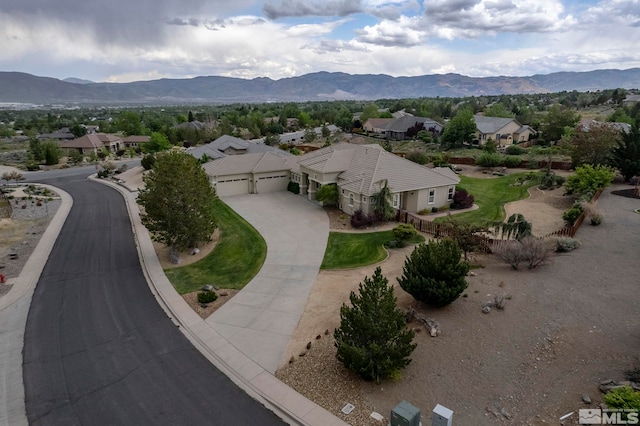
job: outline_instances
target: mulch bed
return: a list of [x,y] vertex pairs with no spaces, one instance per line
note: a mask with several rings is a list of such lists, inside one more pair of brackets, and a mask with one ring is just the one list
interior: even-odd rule
[[640,199],[640,193],[636,191],[635,187],[630,189],[612,191],[612,194],[625,197],[628,198]]

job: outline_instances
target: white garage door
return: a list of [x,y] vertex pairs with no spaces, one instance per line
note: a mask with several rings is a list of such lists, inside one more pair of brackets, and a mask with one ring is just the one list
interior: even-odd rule
[[225,196],[245,194],[249,193],[249,181],[246,177],[242,179],[236,179],[222,180],[217,182],[216,187],[216,191],[218,196]]
[[289,177],[285,175],[280,176],[263,177],[259,178],[257,182],[257,193],[263,193],[281,191],[285,191],[289,182]]

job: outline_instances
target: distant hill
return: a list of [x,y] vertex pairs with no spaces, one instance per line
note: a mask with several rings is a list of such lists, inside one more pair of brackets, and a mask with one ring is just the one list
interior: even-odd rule
[[586,72],[565,72],[525,77],[509,77],[505,76],[478,78],[456,74],[430,75],[410,77],[393,77],[386,75],[353,75],[342,73],[320,72],[276,80],[268,78],[256,78],[251,80],[214,76],[205,76],[188,79],[165,79],[124,83],[94,83],[76,79],[61,80],[16,72],[0,72],[0,102],[18,102],[44,104],[88,103],[115,104],[159,104],[312,101],[331,100],[370,100],[387,98],[452,97],[508,94],[543,93],[577,90],[583,92],[619,88],[640,88],[640,67],[626,70],[601,70]]
[[82,79],[71,77],[61,80],[69,83],[80,84],[87,84],[94,83],[93,81],[89,80]]

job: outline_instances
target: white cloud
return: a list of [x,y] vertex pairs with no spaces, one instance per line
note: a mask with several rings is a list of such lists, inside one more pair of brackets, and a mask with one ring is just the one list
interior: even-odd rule
[[410,18],[402,17],[399,22],[389,21],[383,21],[378,24],[371,26],[366,26],[362,29],[357,31],[358,37],[358,41],[365,43],[377,44],[384,46],[395,46],[399,47],[414,46],[421,44],[426,40],[426,36],[423,31],[417,30],[420,18]]

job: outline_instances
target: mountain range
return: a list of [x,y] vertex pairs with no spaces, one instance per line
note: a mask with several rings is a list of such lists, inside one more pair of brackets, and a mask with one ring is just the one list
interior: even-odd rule
[[62,80],[17,72],[0,72],[0,102],[12,103],[59,104],[148,104],[165,105],[190,103],[289,102],[337,100],[364,100],[430,97],[458,97],[509,94],[548,93],[574,90],[582,92],[621,88],[629,89],[640,88],[640,67],[623,70],[610,69],[585,72],[563,72],[523,77],[498,76],[494,77],[470,77],[457,74],[441,74],[410,77],[396,77],[370,74],[354,75],[343,73],[320,72],[276,80],[262,77],[251,80],[217,76],[204,76],[187,79],[164,79],[126,83],[96,83],[74,78]]

